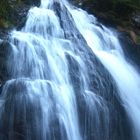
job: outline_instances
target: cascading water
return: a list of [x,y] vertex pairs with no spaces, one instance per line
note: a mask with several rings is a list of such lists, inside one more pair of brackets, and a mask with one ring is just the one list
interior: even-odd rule
[[[102,25],[102,29],[94,24],[97,20],[95,18],[91,17],[85,12],[81,10],[71,10],[74,20],[78,29],[85,39],[87,41],[88,45],[108,70],[116,82],[119,89],[119,94],[121,101],[129,116],[134,130],[133,131],[134,138],[135,140],[139,140],[140,138],[140,122],[138,118],[139,118],[140,114],[140,80],[138,72],[127,62],[126,61],[117,36],[118,36],[116,32],[111,31]],[[82,24],[79,24],[79,20],[80,22]]]
[[98,23],[94,17],[81,10],[71,6],[67,1],[42,0],[40,7],[34,7],[30,9],[25,27],[23,27],[21,31],[12,31],[9,39],[10,45],[8,46],[10,49],[7,62],[7,67],[9,78],[3,86],[2,92],[0,98],[0,121],[0,140],[139,140],[140,123],[139,119],[140,113],[140,99],[139,88],[140,84],[139,75],[135,69],[126,61],[116,33]]

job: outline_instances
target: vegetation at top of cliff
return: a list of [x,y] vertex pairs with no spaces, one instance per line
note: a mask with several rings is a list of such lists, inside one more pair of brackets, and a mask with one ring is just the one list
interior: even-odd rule
[[8,29],[15,26],[21,26],[18,24],[22,24],[25,20],[25,17],[28,10],[31,5],[39,5],[40,1],[38,0],[0,0],[0,29]]

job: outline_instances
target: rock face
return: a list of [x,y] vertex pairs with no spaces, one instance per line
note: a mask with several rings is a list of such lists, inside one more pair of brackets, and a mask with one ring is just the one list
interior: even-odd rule
[[11,53],[10,46],[9,48],[10,44],[6,41],[4,41],[0,40],[0,83],[2,84],[7,80],[9,79],[8,68],[7,69],[8,60],[8,56],[7,53],[8,55],[10,51]]

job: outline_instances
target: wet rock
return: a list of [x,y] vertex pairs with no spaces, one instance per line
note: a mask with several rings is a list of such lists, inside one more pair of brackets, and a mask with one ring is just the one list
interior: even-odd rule
[[8,56],[11,51],[9,46],[11,45],[6,41],[4,41],[0,40],[0,65],[1,63],[0,68],[0,83],[2,84],[3,83],[10,78],[8,71],[8,66],[7,68],[8,60]]
[[136,13],[134,13],[132,17],[132,21],[135,27],[136,26],[138,28],[140,28],[140,12]]

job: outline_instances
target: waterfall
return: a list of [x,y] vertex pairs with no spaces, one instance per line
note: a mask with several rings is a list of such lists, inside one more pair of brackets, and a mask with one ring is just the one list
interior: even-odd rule
[[97,22],[96,18],[92,17],[85,12],[81,10],[73,9],[71,9],[71,13],[78,29],[85,39],[87,41],[88,45],[106,68],[110,73],[114,79],[117,85],[119,90],[119,94],[121,102],[127,112],[133,127],[133,134],[135,138],[133,139],[138,140],[140,139],[140,133],[139,135],[140,129],[140,122],[138,118],[139,118],[140,114],[140,100],[139,102],[140,96],[140,81],[139,74],[131,64],[125,60],[125,58],[122,48],[121,50],[121,45],[118,39],[118,34],[114,31],[108,29],[104,26],[102,24],[102,28],[96,26],[96,22]]
[[82,10],[70,5],[66,0],[41,0],[41,4],[40,7],[32,7],[28,12],[26,24],[20,31],[14,30],[10,33],[7,46],[9,50],[7,56],[6,67],[8,75],[8,78],[2,87],[0,98],[0,140],[140,140],[140,122],[139,118],[140,114],[140,77],[138,72],[126,59],[119,40],[117,31],[110,29],[99,23],[95,17]]

